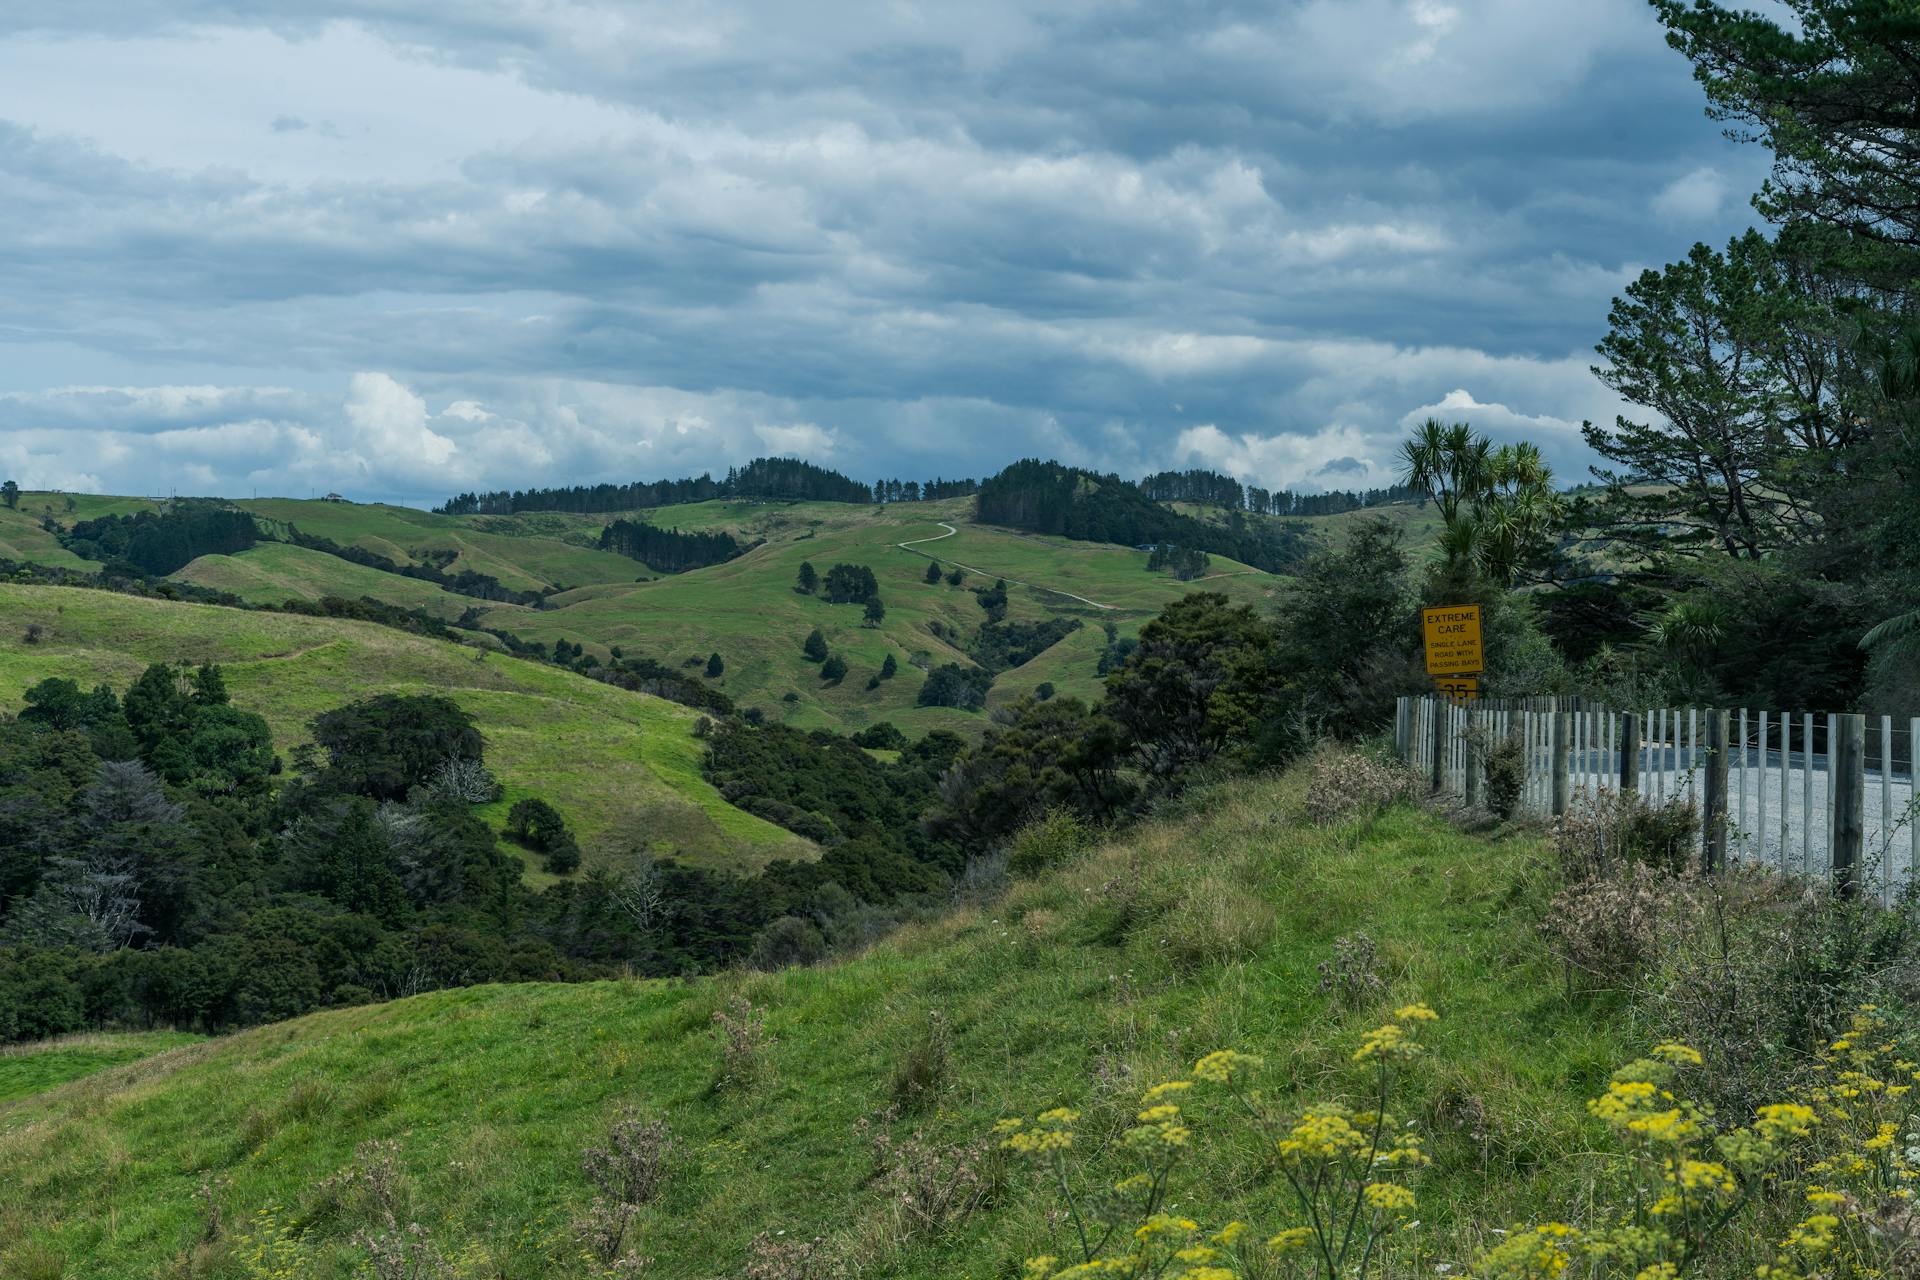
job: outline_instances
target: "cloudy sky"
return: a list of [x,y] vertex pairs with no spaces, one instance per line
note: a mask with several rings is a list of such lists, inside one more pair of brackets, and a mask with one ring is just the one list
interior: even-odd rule
[[1386,483],[1405,427],[1433,413],[1539,441],[1566,478],[1584,469],[1577,424],[1619,409],[1587,371],[1610,297],[1638,272],[1745,227],[1765,158],[1724,139],[1642,0],[968,0],[815,0],[814,4],[625,0],[7,0],[0,8],[0,471],[28,486],[143,493],[343,493],[419,504],[464,489],[680,476],[770,453],[802,455],[860,477],[980,474],[1029,453],[1125,473],[1208,465],[1269,486],[1308,489]]

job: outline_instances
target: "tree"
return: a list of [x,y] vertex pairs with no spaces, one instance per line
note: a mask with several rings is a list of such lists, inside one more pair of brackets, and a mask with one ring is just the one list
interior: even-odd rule
[[204,707],[225,705],[230,701],[221,669],[217,664],[204,663],[188,678],[192,691],[190,699],[195,706]]
[[810,561],[803,561],[798,570],[796,590],[804,594],[813,594],[816,590],[819,580],[817,572]]
[[0,500],[10,509],[17,509],[19,503],[21,490],[18,484],[13,479],[9,479],[0,484]]
[[886,615],[886,610],[880,598],[877,594],[867,598],[864,609],[864,621],[867,626],[878,626],[884,619]]
[[824,594],[829,603],[861,603],[878,594],[878,584],[872,570],[867,566],[840,562],[832,567],[823,580]]
[[959,586],[965,581],[966,571],[957,565],[946,574],[946,580],[950,586]]
[[1106,712],[1126,730],[1148,771],[1164,776],[1215,757],[1230,740],[1253,741],[1281,684],[1274,631],[1246,605],[1234,605],[1221,593],[1195,593],[1169,605],[1141,629],[1138,646],[1124,664],[1107,678]]
[[1774,221],[1810,218],[1868,240],[1907,248],[1920,247],[1920,62],[1913,54],[1920,41],[1920,20],[1909,5],[1878,0],[1786,0],[1792,23],[1781,22],[1749,9],[1733,10],[1707,0],[1654,0],[1672,45],[1691,60],[1715,117],[1744,124],[1767,143],[1774,155],[1773,177],[1755,204]]
[[404,799],[410,788],[432,784],[444,762],[453,759],[484,760],[484,742],[471,716],[452,700],[441,696],[381,694],[320,715],[309,724],[315,743],[330,753],[326,781],[337,789],[381,799]]
[[838,654],[831,654],[825,661],[822,667],[821,675],[824,680],[830,683],[839,683],[847,674],[849,669],[845,659]]
[[939,584],[941,578],[941,570],[937,561],[929,560],[924,577],[924,582],[929,585]]
[[895,657],[890,651],[884,659],[878,675],[883,680],[892,679],[896,673],[898,665]]
[[710,654],[705,666],[705,674],[710,679],[718,678],[725,672],[725,663],[719,652],[715,651]]
[[1470,565],[1504,588],[1520,568],[1543,558],[1549,549],[1548,535],[1561,510],[1550,472],[1534,444],[1524,443],[1496,447],[1465,422],[1444,425],[1430,417],[1402,447],[1403,484],[1428,492],[1443,520],[1440,543],[1448,565],[1456,570]]
[[829,656],[827,643],[821,630],[816,627],[808,635],[803,644],[803,654],[809,661],[824,662]]
[[1657,561],[1714,550],[1734,558],[1756,559],[1775,550],[1794,534],[1796,497],[1778,487],[1785,441],[1777,429],[1781,396],[1767,356],[1778,324],[1770,292],[1772,246],[1755,231],[1732,241],[1725,255],[1697,243],[1684,262],[1644,273],[1611,308],[1609,332],[1597,348],[1608,363],[1593,370],[1605,385],[1656,415],[1641,423],[1620,416],[1612,429],[1586,424],[1586,442],[1617,468],[1595,473],[1610,486],[1601,510],[1611,535]]

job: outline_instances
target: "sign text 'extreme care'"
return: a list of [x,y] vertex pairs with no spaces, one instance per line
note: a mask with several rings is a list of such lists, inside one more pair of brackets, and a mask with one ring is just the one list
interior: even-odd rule
[[1459,675],[1477,673],[1484,669],[1480,609],[1479,605],[1456,605],[1423,609],[1423,634],[1425,645],[1426,669],[1429,675]]

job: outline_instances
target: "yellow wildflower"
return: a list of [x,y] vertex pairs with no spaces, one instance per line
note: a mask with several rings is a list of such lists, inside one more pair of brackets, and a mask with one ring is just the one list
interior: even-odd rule
[[1703,1064],[1703,1057],[1698,1051],[1684,1044],[1673,1042],[1667,1042],[1656,1046],[1652,1051],[1653,1055],[1660,1060],[1676,1065],[1685,1065],[1698,1066]]
[[1417,1002],[1396,1009],[1393,1015],[1394,1019],[1401,1022],[1414,1021],[1435,1021],[1440,1016],[1426,1004]]
[[1151,1105],[1163,1098],[1189,1090],[1194,1086],[1192,1081],[1182,1079],[1163,1082],[1152,1087],[1143,1096],[1141,1100],[1143,1105]]
[[1197,1079],[1218,1084],[1229,1083],[1238,1075],[1262,1065],[1263,1060],[1257,1056],[1244,1054],[1233,1050],[1219,1050],[1208,1054],[1197,1062],[1192,1073]]
[[1267,1243],[1268,1248],[1276,1252],[1284,1253],[1303,1248],[1311,1241],[1313,1233],[1310,1228],[1302,1226],[1285,1229],[1269,1239]]
[[1362,1193],[1368,1206],[1376,1211],[1391,1212],[1402,1212],[1414,1208],[1415,1194],[1410,1188],[1398,1184],[1377,1182],[1366,1185]]

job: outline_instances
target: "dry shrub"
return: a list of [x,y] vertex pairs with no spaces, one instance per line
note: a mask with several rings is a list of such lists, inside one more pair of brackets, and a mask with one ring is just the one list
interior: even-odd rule
[[961,1226],[989,1201],[1002,1182],[998,1147],[986,1139],[946,1146],[934,1145],[917,1132],[911,1139],[897,1143],[883,1133],[873,1139],[880,1186],[894,1216],[896,1242],[939,1237]]
[[748,1261],[742,1273],[743,1280],[828,1280],[838,1272],[825,1240],[820,1237],[805,1241],[785,1239],[780,1233],[763,1232],[750,1244]]
[[1565,964],[1570,988],[1576,972],[1606,985],[1621,986],[1647,971],[1679,938],[1695,913],[1698,884],[1690,877],[1669,876],[1645,864],[1634,864],[1613,876],[1582,879],[1554,895],[1540,926],[1551,952]]
[[720,1047],[720,1063],[713,1085],[714,1091],[749,1090],[759,1083],[770,1068],[768,1054],[775,1042],[765,1029],[765,1014],[743,995],[737,994],[729,1000],[727,1009],[715,1011],[712,1016],[715,1035]]
[[1307,761],[1306,815],[1315,825],[1330,826],[1353,817],[1371,817],[1400,802],[1415,798],[1421,791],[1418,777],[1402,764],[1345,747],[1324,745]]
[[606,1146],[588,1148],[583,1154],[583,1170],[602,1196],[618,1203],[641,1207],[655,1199],[666,1179],[673,1147],[672,1131],[664,1120],[644,1120],[636,1111],[624,1109],[609,1130]]
[[574,1223],[574,1237],[604,1267],[615,1267],[615,1274],[638,1274],[651,1259],[622,1258],[632,1219],[641,1206],[655,1199],[666,1179],[673,1142],[670,1127],[662,1120],[645,1120],[631,1109],[623,1111],[609,1130],[606,1146],[588,1148],[583,1154],[583,1170],[598,1192],[585,1215]]
[[1669,875],[1679,875],[1694,863],[1699,846],[1699,822],[1689,803],[1680,795],[1656,806],[1632,792],[1605,791],[1596,795],[1580,794],[1555,826],[1554,841],[1563,877],[1570,882],[1610,875],[1620,868],[1644,864]]
[[1317,966],[1320,977],[1319,990],[1346,1008],[1359,1007],[1372,999],[1386,986],[1377,971],[1377,948],[1371,937],[1362,930],[1335,938],[1332,957]]

